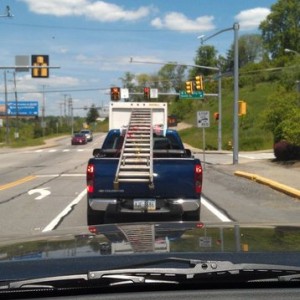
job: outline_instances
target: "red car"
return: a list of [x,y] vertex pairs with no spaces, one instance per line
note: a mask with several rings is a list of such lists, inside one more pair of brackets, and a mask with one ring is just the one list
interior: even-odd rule
[[85,135],[86,134],[80,133],[75,133],[72,138],[71,140],[71,144],[74,145],[88,144],[87,143],[87,139]]

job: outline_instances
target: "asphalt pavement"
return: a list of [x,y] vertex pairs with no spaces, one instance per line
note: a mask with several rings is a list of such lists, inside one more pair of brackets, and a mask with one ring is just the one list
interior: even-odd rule
[[[263,155],[259,155],[259,153],[264,154],[270,154],[273,150],[259,151],[256,152],[258,159],[253,158],[249,159],[245,158],[249,152],[241,152],[237,164],[233,164],[232,159],[232,151],[205,151],[205,157],[204,164],[211,164],[209,158],[209,154],[219,154],[222,158],[219,163],[212,163],[216,164],[225,171],[238,176],[251,180],[260,184],[264,184],[270,187],[300,200],[300,161],[281,162],[271,158],[263,158]],[[42,148],[55,147],[57,143],[62,137],[47,140],[44,145],[28,148]],[[191,147],[186,144],[185,147],[190,149],[194,153],[203,155],[203,150]],[[5,148],[1,148],[2,151],[5,151]]]
[[[232,151],[205,151],[205,164],[208,165],[211,163],[209,157],[212,153],[222,156],[221,162],[216,165],[224,171],[244,178],[262,184],[300,200],[300,161],[290,161],[286,162],[278,161],[274,158],[264,158],[264,154],[267,157],[273,156],[265,154],[272,154],[272,150],[268,150],[264,151],[250,152],[253,156],[258,158],[245,158],[249,152],[241,152],[237,164],[233,164],[232,155]],[[203,150],[192,148],[192,152],[195,153],[201,154],[203,159]]]

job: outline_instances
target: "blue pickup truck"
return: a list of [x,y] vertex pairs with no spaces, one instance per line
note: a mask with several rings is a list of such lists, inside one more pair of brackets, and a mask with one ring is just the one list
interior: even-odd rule
[[108,132],[101,149],[94,149],[93,153],[93,157],[89,159],[87,167],[87,221],[88,225],[94,225],[109,222],[108,220],[114,219],[120,217],[129,221],[131,217],[138,217],[142,220],[151,219],[154,215],[179,220],[189,220],[198,221],[200,218],[200,210],[202,183],[202,168],[200,160],[193,157],[189,149],[185,149],[180,137],[176,130],[167,129],[163,135],[157,135],[153,132],[153,185],[150,187],[147,183],[139,182],[119,182],[117,189],[114,184],[114,180],[120,157],[120,152],[124,139],[121,129],[113,129]]

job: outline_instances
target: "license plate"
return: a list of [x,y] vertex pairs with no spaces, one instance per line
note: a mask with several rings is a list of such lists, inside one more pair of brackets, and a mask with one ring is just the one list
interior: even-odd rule
[[133,206],[134,210],[149,211],[155,211],[156,209],[156,200],[154,199],[145,199],[147,200],[141,199],[134,199],[133,202]]

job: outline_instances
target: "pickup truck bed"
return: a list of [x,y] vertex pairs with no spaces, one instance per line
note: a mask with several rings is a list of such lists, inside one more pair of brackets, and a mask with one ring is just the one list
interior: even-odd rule
[[105,222],[110,218],[120,215],[139,215],[143,218],[150,217],[154,215],[162,215],[168,218],[174,218],[186,220],[199,220],[200,210],[200,202],[202,183],[202,170],[200,161],[194,158],[189,151],[185,149],[177,132],[173,130],[167,130],[165,137],[154,137],[153,163],[154,187],[152,188],[145,182],[132,183],[130,182],[120,182],[118,189],[114,189],[114,179],[118,164],[120,152],[119,150],[122,145],[122,137],[119,130],[113,130],[108,133],[101,149],[94,149],[94,157],[89,160],[87,170],[88,200],[88,210],[87,214],[88,224],[91,225]]

